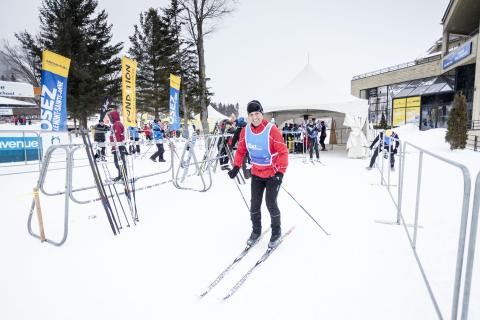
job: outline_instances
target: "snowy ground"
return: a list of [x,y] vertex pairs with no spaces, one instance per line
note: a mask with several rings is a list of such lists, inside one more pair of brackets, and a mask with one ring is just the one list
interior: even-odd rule
[[[212,188],[204,193],[176,189],[171,183],[136,193],[140,221],[137,226],[123,229],[119,236],[113,237],[100,202],[82,205],[70,202],[69,232],[67,242],[60,248],[40,242],[27,234],[26,223],[37,174],[0,175],[0,191],[3,201],[0,252],[3,262],[0,266],[0,319],[260,319],[437,319],[436,314],[403,227],[377,221],[396,221],[396,209],[380,179],[379,170],[365,171],[368,160],[347,160],[345,151],[336,146],[333,151],[321,152],[322,164],[303,163],[301,159],[291,159],[283,185],[331,235],[325,235],[284,191],[280,192],[278,200],[282,215],[283,230],[295,225],[295,230],[278,249],[251,277],[229,301],[219,301],[240,277],[260,257],[267,245],[269,235],[204,299],[197,297],[227,264],[241,251],[250,232],[249,214],[234,182],[222,170],[214,174]],[[425,157],[420,216],[417,249],[443,316],[449,319],[463,189],[459,169],[452,169],[438,161]],[[450,151],[443,141],[444,130],[420,132],[407,127],[399,130],[400,137],[467,165],[474,180],[480,166],[479,154],[469,151]],[[62,234],[64,196],[48,197],[41,195],[47,237],[58,240]],[[406,222],[413,222],[415,200],[418,153],[411,149],[407,153],[404,211]],[[78,153],[74,175],[74,187],[93,185],[93,180],[82,151]],[[470,320],[480,316],[479,262],[475,265]],[[153,163],[147,157],[134,160],[137,175],[167,168],[168,164]],[[64,183],[64,170],[52,170],[45,181],[48,191],[62,190]],[[171,179],[171,173],[138,181],[138,187]],[[2,165],[0,174],[37,169],[35,165],[8,167]],[[77,193],[79,199],[95,198],[95,191]],[[249,201],[249,184],[240,187]],[[264,207],[263,224],[268,227],[269,217]],[[392,193],[396,194],[396,177],[392,174]],[[65,158],[59,153],[55,159]]]

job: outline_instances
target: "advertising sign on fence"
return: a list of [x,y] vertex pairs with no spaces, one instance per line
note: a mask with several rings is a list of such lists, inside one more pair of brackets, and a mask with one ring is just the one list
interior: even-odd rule
[[41,157],[41,150],[42,150],[40,137],[0,137],[0,163],[11,162],[17,162],[37,160]]

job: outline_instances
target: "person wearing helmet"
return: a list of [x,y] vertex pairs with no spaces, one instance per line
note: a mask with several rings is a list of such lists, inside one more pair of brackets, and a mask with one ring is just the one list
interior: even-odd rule
[[394,155],[398,152],[397,151],[399,144],[399,137],[397,133],[390,129],[388,129],[384,132],[380,132],[374,140],[370,146],[371,151],[376,144],[378,144],[371,158],[369,166],[366,167],[367,170],[371,170],[375,163],[377,157],[380,152],[385,149],[390,156],[390,166],[393,171],[394,169],[395,159]]

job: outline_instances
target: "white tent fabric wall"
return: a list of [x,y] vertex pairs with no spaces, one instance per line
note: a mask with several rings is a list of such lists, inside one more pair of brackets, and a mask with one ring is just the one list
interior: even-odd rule
[[343,125],[352,128],[347,142],[346,148],[348,151],[348,158],[365,158],[367,155],[368,142],[362,130],[365,123],[366,119],[365,117],[357,116],[352,116],[346,113],[345,118]]

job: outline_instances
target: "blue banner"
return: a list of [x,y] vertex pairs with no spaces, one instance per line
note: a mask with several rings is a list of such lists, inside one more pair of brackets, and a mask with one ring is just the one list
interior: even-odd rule
[[17,162],[24,161],[39,160],[39,156],[41,157],[42,146],[41,143],[41,138],[37,137],[0,137],[0,163],[9,162]]
[[70,59],[69,59],[47,50],[43,52],[42,62],[41,83],[41,129],[51,131],[67,131],[67,107],[66,103],[67,91],[67,80],[70,63]]
[[181,78],[171,74],[170,77],[170,100],[169,98],[170,127],[169,125],[170,130],[180,130],[179,104],[179,100],[180,82]]
[[443,59],[443,69],[446,69],[452,65],[462,60],[471,54],[472,50],[472,43],[471,41],[463,45],[448,55]]
[[42,69],[42,81],[41,88],[42,86],[41,105],[41,130],[58,131],[63,131],[67,130],[67,114],[66,105],[67,83],[67,79]]

